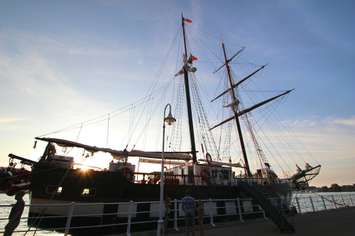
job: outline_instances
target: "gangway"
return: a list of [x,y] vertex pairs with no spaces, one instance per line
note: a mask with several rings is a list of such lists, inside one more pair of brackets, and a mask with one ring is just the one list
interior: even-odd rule
[[282,233],[294,233],[295,229],[293,225],[289,223],[286,217],[283,213],[282,210],[273,205],[269,199],[264,195],[262,191],[255,186],[252,185],[246,182],[240,182],[238,185],[241,189],[245,191],[248,195],[260,205],[265,212],[268,218],[272,220],[277,227],[279,228]]

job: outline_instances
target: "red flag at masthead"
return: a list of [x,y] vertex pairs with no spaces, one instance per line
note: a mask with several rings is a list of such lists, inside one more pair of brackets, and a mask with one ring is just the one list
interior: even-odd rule
[[187,18],[183,18],[184,23],[186,23],[191,24],[192,22],[192,20]]
[[195,56],[191,54],[190,55],[187,61],[187,62],[191,64],[192,63],[194,63],[192,62],[199,59]]

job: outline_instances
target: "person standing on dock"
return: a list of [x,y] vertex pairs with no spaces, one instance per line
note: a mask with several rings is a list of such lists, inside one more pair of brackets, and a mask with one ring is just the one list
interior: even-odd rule
[[195,205],[195,199],[187,193],[185,197],[183,197],[181,201],[182,207],[183,212],[184,210],[185,216],[185,226],[186,234],[187,236],[191,234],[193,236],[195,235],[194,232],[195,211],[196,206]]
[[10,212],[9,217],[9,221],[5,228],[4,236],[11,236],[19,224],[21,219],[22,214],[25,206],[25,201],[24,203],[23,197],[25,193],[24,191],[19,191],[15,196],[15,198],[17,201],[13,206]]

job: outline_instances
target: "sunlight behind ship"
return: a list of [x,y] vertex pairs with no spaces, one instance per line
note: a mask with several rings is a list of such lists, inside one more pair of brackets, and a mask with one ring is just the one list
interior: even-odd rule
[[81,173],[85,175],[85,174],[89,174],[88,173],[91,168],[88,166],[84,165],[80,165],[80,169],[79,167]]

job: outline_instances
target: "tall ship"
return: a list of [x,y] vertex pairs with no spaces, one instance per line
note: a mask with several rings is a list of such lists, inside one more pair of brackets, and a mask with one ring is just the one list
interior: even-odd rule
[[[164,199],[180,199],[188,193],[197,199],[233,199],[239,197],[253,197],[252,191],[246,186],[252,186],[255,191],[280,200],[278,207],[288,208],[290,203],[293,190],[306,187],[309,181],[319,174],[320,166],[307,164],[304,170],[297,165],[296,172],[284,178],[279,178],[268,159],[253,123],[252,115],[259,108],[276,101],[289,94],[293,90],[287,90],[245,107],[240,95],[240,87],[249,81],[260,71],[264,69],[264,64],[237,81],[233,71],[233,64],[244,48],[231,55],[227,54],[226,44],[220,43],[223,56],[220,67],[215,70],[214,74],[225,72],[224,83],[226,87],[210,102],[221,102],[226,115],[220,120],[211,126],[204,109],[196,82],[197,69],[194,64],[197,59],[189,49],[186,27],[193,21],[182,16],[181,20],[182,52],[182,59],[174,77],[181,82],[180,102],[171,103],[183,105],[188,118],[174,118],[171,104],[165,106],[163,121],[163,142],[161,150],[146,151],[134,147],[117,149],[86,144],[75,140],[70,140],[59,137],[42,136],[36,137],[35,147],[39,141],[47,144],[43,152],[37,162],[14,154],[9,154],[12,163],[18,161],[31,166],[30,183],[24,186],[30,191],[31,204],[53,204],[77,202],[82,203],[100,202],[104,203],[158,201],[160,197],[161,182],[164,181]],[[72,218],[73,225],[102,224],[111,224],[120,220],[111,214],[118,211],[117,205],[97,205],[75,210],[85,212],[86,216]],[[28,224],[33,227],[42,228],[64,227],[66,220],[61,216],[66,216],[68,209],[44,208],[38,207],[30,207],[29,217],[51,216],[40,220],[29,220]],[[165,130],[170,125],[177,127],[186,121],[188,133],[180,133],[181,139],[188,141],[187,150],[165,148],[165,143],[170,145],[172,140],[166,141]],[[107,168],[85,167],[77,163],[74,155],[79,153],[89,159],[96,155],[109,155],[110,159]],[[14,182],[3,184],[13,192],[21,188]],[[252,147],[254,161],[260,167],[253,169],[250,164],[250,155]],[[216,134],[223,131],[227,138],[223,138],[224,146],[221,140],[215,141]],[[230,151],[232,145],[238,146],[238,157]],[[137,208],[144,209],[148,206],[141,204]],[[110,227],[106,230],[116,230]],[[181,107],[179,114],[183,114]],[[143,168],[144,163],[147,167]]]

